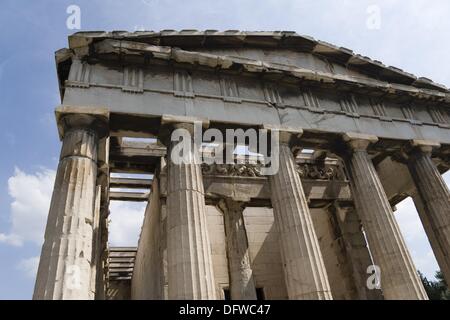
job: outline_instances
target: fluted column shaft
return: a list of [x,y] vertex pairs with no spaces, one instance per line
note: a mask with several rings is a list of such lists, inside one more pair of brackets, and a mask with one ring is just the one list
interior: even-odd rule
[[288,144],[281,143],[279,149],[279,169],[277,173],[269,177],[272,203],[275,221],[278,227],[281,253],[284,269],[285,278],[289,299],[332,299],[331,292],[324,264],[305,195],[292,153]]
[[[417,208],[422,221],[429,225],[425,228],[436,256],[436,258],[447,282],[450,283],[450,192],[438,169],[431,158],[431,149],[423,148],[417,148],[412,151],[408,160],[408,167],[418,192],[423,208]],[[416,207],[419,202],[415,199]]]
[[361,219],[362,223],[375,264],[380,268],[381,278],[381,287],[385,299],[427,299],[427,296],[405,244],[399,228],[375,168],[366,150],[371,141],[360,139],[350,140],[352,151],[345,161],[350,180],[351,189],[356,208]]
[[[177,142],[171,142],[167,161],[168,169],[167,204],[167,234],[168,272],[168,299],[215,299],[216,295],[209,238],[207,230],[205,198],[204,197],[204,189],[200,164],[194,161],[194,148],[193,143],[191,150],[183,150],[188,153],[184,155],[185,161],[178,164],[174,162],[171,156],[172,151]],[[185,124],[188,128],[192,137],[192,127]]]
[[95,132],[84,128],[77,128],[66,132],[64,137],[47,224],[45,234],[45,239],[42,249],[33,299],[94,299],[94,294],[90,287],[93,237],[94,205],[96,189],[98,136]]
[[367,268],[373,264],[367,244],[363,233],[361,229],[361,221],[353,207],[342,207],[335,203],[334,205],[330,206],[328,210],[336,222],[338,229],[346,255],[347,263],[350,266],[348,274],[353,280],[357,295],[354,299],[363,300],[380,300],[383,299],[381,289],[372,289],[367,287],[367,276],[368,278]]
[[240,202],[238,202],[228,199],[221,201],[219,207],[222,211],[224,215],[224,221],[226,240],[226,246],[230,279],[230,295],[232,300],[255,300],[257,299],[255,286],[250,262],[250,258],[248,248],[248,242],[243,215],[244,205]]

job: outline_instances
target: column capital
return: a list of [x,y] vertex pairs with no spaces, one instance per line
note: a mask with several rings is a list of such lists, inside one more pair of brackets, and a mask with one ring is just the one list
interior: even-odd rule
[[416,152],[418,151],[421,153],[431,154],[431,152],[435,149],[439,148],[441,146],[440,143],[434,141],[417,139],[415,140],[410,140],[407,146],[406,151],[408,153]]
[[160,130],[159,137],[162,143],[168,146],[170,142],[170,136],[173,130],[178,129],[185,129],[193,136],[195,131],[194,130],[196,124],[201,124],[202,130],[208,128],[210,124],[209,120],[205,118],[185,116],[162,115],[161,120],[161,125]]
[[220,199],[217,205],[223,212],[228,211],[242,211],[246,208],[247,204],[246,201],[239,200],[232,198],[223,198],[221,199]]
[[261,129],[265,129],[269,132],[276,131],[278,131],[280,144],[287,144],[292,147],[293,146],[298,142],[300,138],[303,134],[303,129],[299,128],[292,127],[286,126],[280,126],[264,124],[261,127]]
[[425,156],[431,156],[434,149],[440,148],[440,143],[434,141],[417,139],[415,140],[411,140],[404,144],[399,151],[395,154],[396,160],[402,163],[407,164],[412,160],[418,156],[424,155]]
[[351,149],[352,151],[365,150],[367,149],[370,144],[375,143],[379,140],[377,136],[359,133],[351,132],[346,132],[348,133],[344,133],[342,137],[343,139]]
[[164,127],[172,127],[173,129],[178,128],[184,128],[188,130],[193,130],[193,126],[197,123],[201,123],[201,124],[204,129],[208,128],[210,124],[209,119],[205,118],[185,116],[163,115],[162,114],[161,121],[161,126]]
[[94,131],[98,136],[100,138],[107,136],[109,131],[109,123],[110,113],[107,108],[99,107],[94,108],[81,106],[58,106],[55,111],[55,117],[56,117],[59,135],[61,140],[64,138],[66,132],[70,130],[79,128]]

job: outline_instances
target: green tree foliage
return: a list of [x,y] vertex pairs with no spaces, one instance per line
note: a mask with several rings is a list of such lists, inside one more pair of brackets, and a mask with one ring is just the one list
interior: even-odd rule
[[444,279],[443,275],[441,271],[437,271],[435,275],[436,281],[428,280],[419,270],[418,273],[430,300],[450,300],[450,291]]

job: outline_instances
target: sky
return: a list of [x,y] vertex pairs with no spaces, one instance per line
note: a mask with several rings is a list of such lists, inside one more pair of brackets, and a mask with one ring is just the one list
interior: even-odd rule
[[[424,76],[450,87],[450,70],[448,64],[450,21],[450,0],[386,0],[380,1],[353,0],[328,1],[320,0],[268,0],[189,1],[159,0],[98,1],[64,0],[2,0],[0,14],[0,141],[2,147],[0,153],[0,299],[31,299],[36,271],[60,148],[53,111],[60,102],[54,58],[54,51],[67,46],[67,36],[75,32],[71,18],[73,5],[80,9],[80,30],[134,30],[193,29],[203,30],[210,29],[224,30],[235,29],[252,31],[269,30],[289,30],[351,49],[355,52],[403,69],[418,76]],[[438,268],[412,202],[409,198],[397,206],[396,216],[415,264],[428,277],[432,277]],[[142,204],[127,204],[112,202],[111,207],[111,244],[116,245],[135,245],[142,221],[143,209]],[[448,174],[444,176],[449,185],[450,178]]]

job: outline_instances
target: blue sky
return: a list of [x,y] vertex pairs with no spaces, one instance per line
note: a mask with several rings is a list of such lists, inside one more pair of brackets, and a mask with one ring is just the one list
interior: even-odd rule
[[[65,11],[70,4],[81,8],[81,30],[135,30],[190,29],[291,30],[341,46],[420,76],[425,76],[450,87],[450,69],[448,63],[450,20],[450,2],[445,0],[324,1],[319,0],[303,1],[286,0],[254,1],[239,0],[215,1],[130,0],[126,1],[2,0],[0,16],[0,142],[2,147],[0,154],[0,299],[31,299],[34,282],[34,272],[40,249],[60,144],[58,140],[53,110],[60,103],[53,52],[67,45],[67,36],[76,31],[67,29],[66,22],[69,15]],[[397,217],[417,267],[431,277],[437,267],[411,201],[406,201],[398,206]],[[143,205],[126,205],[115,203],[113,207],[112,241],[116,244],[134,244],[139,227]],[[373,25],[374,13],[377,20]]]

